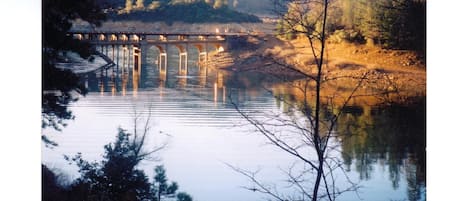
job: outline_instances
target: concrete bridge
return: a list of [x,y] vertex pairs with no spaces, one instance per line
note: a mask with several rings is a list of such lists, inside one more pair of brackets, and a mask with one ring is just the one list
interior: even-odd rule
[[[179,69],[178,71],[180,75],[187,75],[188,55],[188,48],[193,47],[198,50],[198,60],[200,64],[209,60],[208,55],[208,47],[213,46],[217,52],[227,51],[229,48],[228,40],[233,37],[249,36],[245,33],[219,32],[161,32],[115,31],[72,31],[68,33],[78,40],[86,41],[96,46],[97,50],[106,55],[112,50],[112,60],[115,54],[120,55],[119,49],[122,49],[123,62],[129,64],[131,59],[133,63],[133,70],[138,73],[141,71],[142,59],[146,59],[146,52],[151,46],[155,46],[159,51],[159,55],[157,61],[158,68],[161,77],[166,75],[168,60],[167,50],[170,45],[174,46],[178,49],[179,55]],[[118,63],[120,61],[114,61]]]

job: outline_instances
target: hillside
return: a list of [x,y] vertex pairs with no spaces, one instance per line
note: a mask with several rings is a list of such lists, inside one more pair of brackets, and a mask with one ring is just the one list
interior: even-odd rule
[[234,9],[241,12],[252,14],[259,16],[264,16],[273,15],[274,6],[272,2],[272,0],[229,0],[229,6]]
[[[273,0],[226,0],[222,1],[218,0],[221,4],[239,12],[252,14],[260,16],[271,15],[274,7],[272,1]],[[139,0],[146,8],[164,4],[192,3],[197,2],[204,2],[208,3],[212,6],[215,6],[217,0]],[[104,9],[122,9],[126,7],[126,4],[129,5],[128,1],[136,4],[131,7],[137,7],[137,2],[134,0],[98,0]]]
[[157,22],[161,21],[170,24],[174,22],[201,23],[222,22],[220,23],[236,22],[240,23],[245,22],[262,22],[257,16],[236,11],[227,6],[224,6],[216,8],[202,1],[196,1],[198,2],[171,4],[164,4],[152,9],[135,9],[128,12],[116,11],[118,10],[109,13],[109,18],[114,21],[128,21]]

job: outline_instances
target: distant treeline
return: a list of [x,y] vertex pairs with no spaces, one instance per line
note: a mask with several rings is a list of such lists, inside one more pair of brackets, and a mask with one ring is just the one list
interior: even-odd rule
[[[336,0],[331,3],[329,8],[327,30],[330,39],[337,41],[345,40],[351,42],[376,44],[386,48],[395,49],[405,49],[421,51],[425,51],[426,33],[426,0]],[[295,37],[285,29],[288,27],[280,22],[277,28],[278,34],[288,38]],[[317,15],[321,10],[312,9],[312,15]],[[292,8],[287,12],[294,12]]]
[[228,5],[228,1],[224,0],[218,0],[214,1],[208,0],[168,0],[152,1],[146,4],[149,1],[138,0],[135,2],[127,0],[126,6],[122,7],[113,4],[110,8],[108,14],[109,18],[113,20],[136,20],[146,22],[163,21],[168,23],[179,22],[197,23],[216,22],[261,22],[261,20],[256,16],[239,12],[232,9]]
[[134,7],[142,6],[150,9],[162,4],[169,3],[173,4],[184,3],[193,3],[198,1],[202,1],[216,8],[219,7],[226,6],[237,11],[252,14],[272,14],[271,12],[273,8],[272,0],[98,0],[102,6],[103,5],[105,8],[124,9],[122,8],[130,9]]

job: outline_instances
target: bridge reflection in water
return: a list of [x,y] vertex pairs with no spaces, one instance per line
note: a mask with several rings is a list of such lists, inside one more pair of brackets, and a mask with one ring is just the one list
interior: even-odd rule
[[[164,91],[163,88],[188,89],[195,93],[199,93],[208,101],[213,101],[215,105],[226,103],[228,94],[225,84],[225,78],[228,72],[223,72],[213,67],[207,65],[200,60],[208,59],[209,52],[217,52],[216,47],[206,48],[207,52],[200,54],[200,49],[193,45],[189,45],[184,49],[186,54],[180,54],[180,44],[164,44],[165,47],[164,52],[155,45],[151,45],[137,46],[132,44],[120,45],[108,44],[110,45],[96,45],[96,49],[111,60],[115,65],[104,67],[92,72],[83,75],[82,80],[90,92],[97,92],[104,96],[128,96],[139,97],[139,92],[159,88]],[[184,62],[180,62],[182,57]]]
[[[133,64],[133,70],[137,72],[141,71],[142,60],[146,59],[147,50],[152,47],[156,47],[159,52],[158,56],[155,60],[160,76],[166,75],[168,65],[168,50],[169,46],[173,46],[177,48],[179,57],[178,66],[178,75],[187,75],[189,57],[188,52],[191,47],[195,48],[198,52],[198,63],[206,63],[209,59],[208,52],[211,46],[218,52],[222,52],[228,50],[227,39],[242,36],[247,34],[241,33],[173,33],[151,32],[69,32],[73,37],[80,40],[89,42],[97,47],[95,48],[116,63],[119,62],[119,57],[122,56],[123,67],[127,64]],[[122,49],[121,53],[118,52]]]
[[[131,88],[133,96],[138,96],[138,88],[145,88],[158,86],[163,87],[186,87],[188,84],[193,86],[214,88],[214,101],[218,102],[218,88],[223,96],[220,100],[226,101],[226,91],[223,84],[223,74],[219,73],[214,73],[214,83],[207,83],[207,78],[209,75],[209,71],[216,71],[216,69],[212,69],[207,65],[212,51],[215,54],[229,50],[229,42],[230,38],[243,36],[243,33],[159,33],[115,32],[70,32],[74,38],[88,42],[94,46],[101,56],[105,57],[105,60],[114,64],[99,69],[92,73],[87,74],[85,84],[90,87],[90,91],[110,92],[114,95],[128,95],[127,90]],[[142,83],[142,75],[146,78]],[[96,82],[92,85],[88,82]],[[133,84],[130,88],[129,83]],[[99,86],[95,89],[93,86]],[[196,79],[197,83],[193,83]]]

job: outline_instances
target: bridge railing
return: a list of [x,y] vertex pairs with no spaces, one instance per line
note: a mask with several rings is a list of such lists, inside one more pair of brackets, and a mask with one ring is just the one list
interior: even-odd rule
[[68,32],[68,33],[81,38],[82,39],[89,39],[94,40],[97,38],[101,40],[107,39],[109,37],[117,37],[119,41],[122,37],[124,40],[129,39],[136,38],[140,38],[140,39],[153,36],[165,38],[176,37],[181,39],[179,40],[185,39],[183,38],[199,37],[199,40],[202,40],[202,38],[224,38],[232,36],[244,36],[253,35],[252,33],[244,32],[166,32],[158,31],[152,32],[130,31],[115,31],[93,30],[73,30]]
[[139,33],[119,32],[121,33],[114,32],[110,33],[94,32],[71,32],[68,34],[72,34],[74,38],[81,40],[85,40],[97,43],[99,42],[104,43],[114,42],[123,43],[138,43],[143,41],[148,42],[181,42],[185,41],[189,42],[212,41],[224,41],[228,35],[227,34],[207,33],[202,34],[200,33],[191,33],[179,34],[173,33],[169,34],[155,33]]

